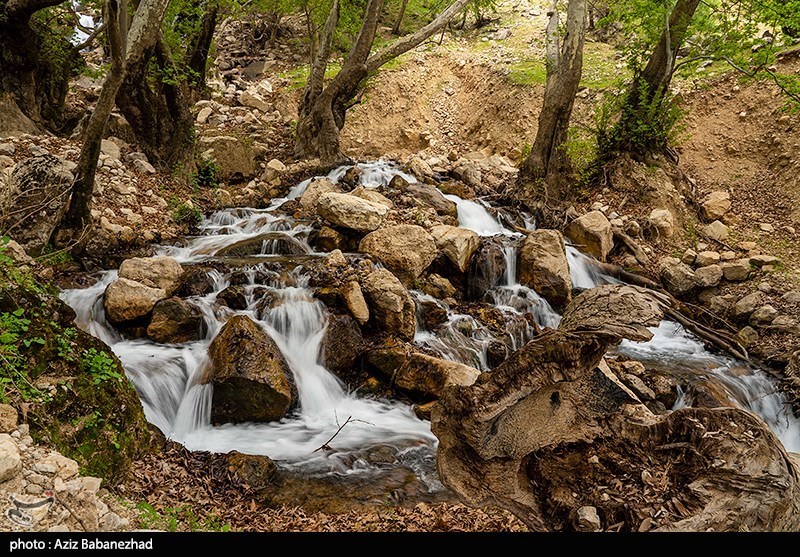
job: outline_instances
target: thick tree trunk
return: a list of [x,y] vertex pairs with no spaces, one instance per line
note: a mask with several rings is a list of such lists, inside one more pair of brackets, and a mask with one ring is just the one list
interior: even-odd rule
[[189,85],[193,95],[199,98],[202,94],[206,85],[206,71],[208,55],[218,21],[218,17],[219,5],[217,0],[208,0],[201,23],[199,32],[188,53],[187,65],[191,72],[189,80]]
[[31,19],[35,12],[60,4],[65,0],[0,0],[0,93],[9,93],[23,113],[37,124],[56,129],[60,123],[61,107],[67,91],[67,83],[71,58],[64,62],[65,66],[58,68],[53,66],[53,61],[43,60],[40,51],[41,45],[36,31],[31,24]]
[[[61,230],[71,238],[84,229],[90,221],[90,207],[93,193],[96,170],[104,131],[109,117],[115,105],[115,97],[125,77],[125,55],[119,22],[120,7],[116,0],[107,0],[106,5],[107,23],[106,29],[111,55],[111,67],[104,83],[98,100],[89,120],[72,188],[72,194],[69,208],[60,226]],[[64,239],[59,239],[59,243],[65,243]]]
[[370,52],[377,27],[382,0],[370,0],[366,8],[364,20],[357,41],[336,78],[326,88],[322,86],[330,48],[325,41],[327,28],[332,33],[338,20],[338,2],[334,5],[323,30],[322,39],[315,49],[316,59],[312,61],[312,69],[300,106],[295,145],[295,152],[298,157],[307,158],[318,157],[327,162],[337,162],[343,159],[339,143],[339,132],[344,127],[346,111],[356,103],[355,99],[360,89],[363,79],[389,61],[419,45],[445,26],[458,13],[465,7],[469,0],[456,0],[429,24],[416,32],[394,42],[371,56]]
[[139,61],[128,66],[125,81],[116,98],[117,105],[131,126],[139,144],[151,163],[169,170],[179,164],[190,164],[193,146],[194,124],[187,97],[180,83],[169,83],[150,76],[149,68],[151,63],[168,70],[174,63],[169,49],[159,31],[157,37]]
[[401,26],[407,6],[409,0],[402,0],[402,4],[396,20],[391,31],[391,33],[395,35],[399,35]]
[[[374,38],[382,5],[382,0],[369,0],[365,10],[364,20],[355,43],[340,71],[330,84],[320,92],[316,93],[327,66],[327,57],[315,64],[309,79],[309,84],[301,106],[301,116],[298,122],[295,150],[297,155],[304,158],[319,157],[324,163],[335,163],[344,159],[339,145],[339,131],[343,128],[346,110],[349,109],[361,82],[367,75],[366,63]],[[325,49],[324,42],[319,53],[320,59]],[[333,8],[338,10],[338,4]]]
[[569,161],[563,148],[567,138],[571,115],[582,72],[582,58],[586,11],[586,0],[569,0],[567,22],[563,42],[559,45],[559,19],[556,2],[548,13],[546,69],[547,75],[544,103],[539,116],[537,134],[530,154],[521,167],[519,177],[522,198],[527,202],[543,197],[550,199],[563,200],[568,197],[567,184]]
[[[796,531],[800,524],[800,472],[797,459],[787,453],[772,431],[756,414],[736,408],[686,408],[654,415],[602,359],[607,350],[624,338],[640,342],[653,337],[646,327],[657,325],[662,319],[663,301],[658,294],[629,286],[604,285],[578,295],[568,307],[557,329],[543,332],[471,386],[454,386],[445,390],[433,413],[430,427],[439,440],[436,463],[441,481],[469,505],[503,507],[516,515],[534,530],[614,529],[628,531],[663,530],[694,531]],[[600,522],[594,525],[582,523],[580,514],[591,507]]]

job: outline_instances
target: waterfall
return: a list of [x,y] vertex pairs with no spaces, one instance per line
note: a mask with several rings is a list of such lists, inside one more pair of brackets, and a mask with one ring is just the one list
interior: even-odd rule
[[[398,459],[428,462],[436,442],[428,423],[417,418],[406,403],[358,397],[349,391],[319,360],[328,319],[326,306],[314,298],[301,264],[279,274],[265,265],[285,259],[277,256],[283,239],[310,257],[317,257],[307,242],[310,228],[279,211],[286,199],[277,199],[266,209],[237,208],[217,212],[202,220],[199,235],[179,245],[158,247],[158,254],[171,256],[185,264],[217,259],[220,251],[238,243],[264,237],[255,254],[231,272],[207,271],[213,287],[209,294],[187,298],[202,310],[207,332],[204,339],[180,344],[157,344],[146,339],[126,340],[106,321],[102,300],[106,287],[117,278],[117,271],[103,272],[92,287],[61,292],[61,298],[77,312],[76,325],[107,343],[121,360],[127,374],[139,394],[147,419],[171,438],[194,450],[264,454],[287,465],[351,471],[358,466],[341,455],[380,443],[398,446]],[[485,237],[499,237],[506,269],[484,298],[504,320],[501,328],[487,326],[476,317],[416,291],[411,291],[420,308],[422,302],[435,302],[446,310],[447,319],[428,332],[420,318],[414,342],[446,359],[462,362],[486,372],[492,368],[494,349],[509,354],[533,338],[530,315],[540,327],[557,327],[561,317],[533,290],[519,283],[517,264],[520,234],[503,226],[489,211],[485,202],[445,196],[457,204],[459,225]],[[291,369],[300,398],[298,410],[278,422],[210,425],[213,386],[199,384],[208,363],[208,347],[230,317],[237,314],[249,316],[275,341]],[[698,381],[715,381],[727,391],[731,403],[761,415],[789,450],[800,451],[800,425],[774,382],[765,372],[733,359],[709,352],[700,342],[674,322],[666,321],[652,330],[655,338],[645,343],[622,342],[618,352],[654,365],[659,363]],[[618,281],[599,272],[588,257],[569,244],[565,247],[573,286],[581,289]],[[417,181],[391,164],[380,162],[359,164],[361,184],[370,187],[385,185],[398,174],[410,182]],[[234,272],[240,285],[244,276],[247,308],[237,311],[216,304],[217,295],[230,284]],[[319,450],[349,417],[353,418],[331,442],[339,452],[331,455]],[[310,179],[293,187],[287,199],[301,196]],[[675,405],[690,405],[693,399],[690,385]],[[340,167],[327,176],[337,182],[350,167]]]

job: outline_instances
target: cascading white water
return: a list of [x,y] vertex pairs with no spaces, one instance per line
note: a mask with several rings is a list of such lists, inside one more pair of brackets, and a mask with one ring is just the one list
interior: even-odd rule
[[[342,453],[388,442],[402,448],[397,459],[407,458],[421,446],[429,452],[436,442],[427,423],[418,419],[406,404],[361,398],[347,392],[339,380],[320,364],[320,345],[328,322],[325,306],[314,298],[301,269],[276,277],[257,262],[236,271],[245,275],[247,308],[238,312],[214,303],[219,292],[230,285],[230,274],[208,271],[214,287],[209,295],[189,298],[204,314],[207,332],[202,340],[176,345],[164,345],[141,339],[125,340],[106,321],[101,300],[106,287],[117,277],[116,270],[101,274],[97,283],[89,288],[63,291],[62,298],[76,310],[78,325],[111,346],[120,358],[143,403],[147,419],[172,438],[195,450],[265,454],[289,464],[315,465],[344,471],[358,468],[358,461],[344,463],[336,456],[318,450],[350,415],[353,419],[331,442]],[[285,356],[298,386],[300,406],[297,412],[277,423],[210,426],[211,385],[198,385],[207,364],[207,347],[226,321],[234,314],[246,314],[266,329]],[[505,275],[485,296],[508,318],[506,333],[498,336],[470,315],[457,313],[447,306],[448,320],[431,332],[419,327],[414,341],[439,353],[444,358],[463,362],[482,370],[489,370],[488,348],[492,342],[504,342],[510,352],[519,348],[533,335],[524,316],[531,313],[540,326],[557,326],[560,318],[540,296],[518,282],[516,241],[521,235],[502,226],[481,203],[447,195],[457,205],[459,224],[483,236],[501,236],[504,243]],[[641,359],[683,365],[717,379],[729,391],[731,402],[760,414],[790,450],[800,450],[800,426],[773,382],[763,371],[749,368],[732,359],[710,353],[700,343],[676,324],[666,321],[654,330],[655,337],[648,343],[623,343],[619,352]],[[309,228],[276,211],[286,199],[279,199],[267,209],[234,209],[215,213],[201,223],[201,235],[180,246],[164,246],[158,251],[186,263],[213,258],[221,249],[270,233],[282,233],[304,247],[305,254],[313,252],[306,242]],[[566,248],[573,286],[583,289],[618,280],[603,275],[573,245]],[[412,182],[417,181],[389,163],[359,164],[362,184],[369,188],[387,184],[397,174]],[[266,261],[276,258],[277,241],[265,240],[256,259]],[[301,196],[310,180],[294,186],[288,198]],[[277,300],[266,307],[261,305],[265,287]],[[333,170],[328,177],[338,182],[349,166]],[[676,405],[692,403],[690,392],[683,393]],[[413,292],[419,302],[425,295]]]

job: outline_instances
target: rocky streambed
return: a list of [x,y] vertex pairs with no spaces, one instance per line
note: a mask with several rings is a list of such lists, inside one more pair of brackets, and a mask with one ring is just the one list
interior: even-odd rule
[[[267,487],[276,475],[268,459],[276,461],[280,476],[327,477],[340,492],[375,475],[390,479],[391,491],[411,501],[448,496],[438,478],[470,502],[486,502],[465,487],[465,476],[435,469],[437,437],[457,447],[439,398],[468,424],[470,407],[454,405],[452,397],[478,388],[505,401],[515,381],[489,389],[498,369],[536,372],[525,354],[549,339],[565,311],[581,315],[572,298],[582,290],[617,283],[554,230],[535,230],[529,217],[495,210],[466,185],[425,183],[385,162],[338,168],[328,176],[305,181],[264,209],[234,208],[211,214],[199,227],[200,234],[177,245],[160,246],[156,257],[129,259],[88,288],[63,291],[62,298],[77,312],[77,324],[112,347],[140,396],[147,419],[171,439],[192,450],[255,455]],[[770,376],[748,364],[711,352],[679,326],[654,314],[639,323],[640,333],[607,335],[597,357],[579,360],[591,373],[599,364],[625,394],[624,405],[638,405],[651,416],[674,420],[670,411],[690,406],[745,408],[765,422],[790,451],[800,446],[798,423]],[[575,528],[578,508],[592,507],[599,520],[581,528],[606,528],[622,522],[624,529],[667,526],[680,521],[672,507],[659,514],[656,506],[643,513],[613,510],[600,499],[564,505],[557,522],[542,521],[526,509],[524,521],[536,528]],[[567,229],[568,238],[602,260],[614,242],[610,223],[598,210],[574,220]],[[579,416],[571,415],[559,424],[585,442],[612,434],[614,425],[601,420],[587,431]],[[619,319],[623,307],[603,309],[593,327],[598,331]],[[515,455],[477,451],[482,459],[505,459],[507,466],[526,468]],[[765,426],[771,450],[787,454]],[[519,515],[520,500],[498,498]],[[547,477],[576,489],[573,479]],[[489,434],[467,443],[493,443]],[[624,338],[631,338],[606,356],[602,355]],[[431,413],[440,430],[431,433]],[[615,394],[614,411],[623,401]],[[638,306],[650,303],[643,293]],[[505,431],[498,421],[492,431]]]

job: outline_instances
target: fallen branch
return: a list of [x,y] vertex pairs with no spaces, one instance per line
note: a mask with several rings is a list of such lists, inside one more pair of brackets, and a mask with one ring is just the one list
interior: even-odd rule
[[639,263],[645,266],[649,266],[651,262],[649,257],[637,242],[619,228],[614,228],[613,233],[614,238],[618,240],[626,246],[636,258]]

